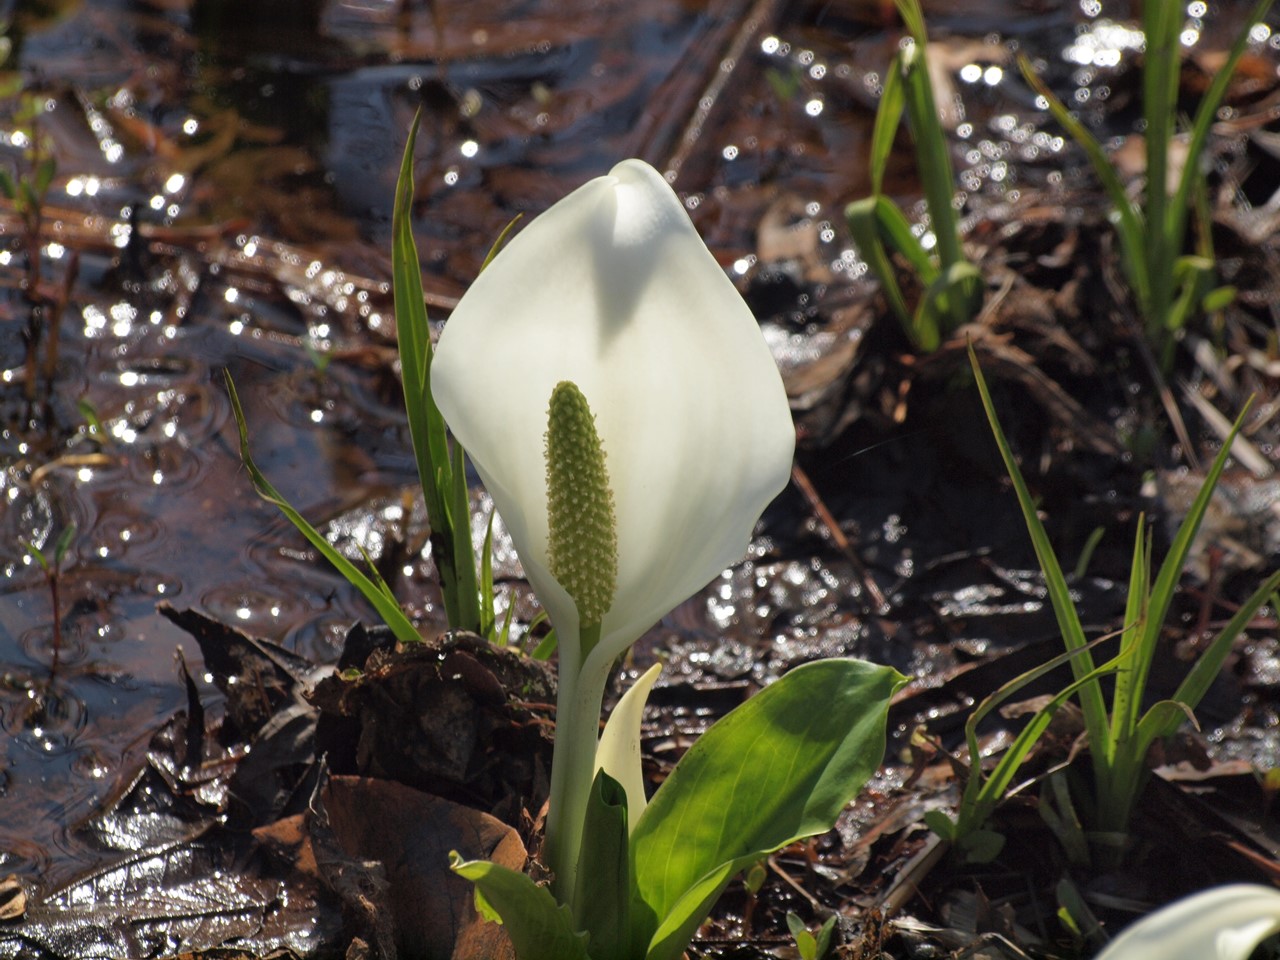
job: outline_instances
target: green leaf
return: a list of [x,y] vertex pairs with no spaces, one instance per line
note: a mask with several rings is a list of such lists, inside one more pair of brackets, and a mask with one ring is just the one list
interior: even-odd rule
[[573,902],[575,926],[588,932],[590,951],[598,957],[623,958],[631,955],[629,914],[630,910],[630,879],[627,818],[627,795],[621,784],[600,769],[593,783],[583,826],[583,838]]
[[1181,176],[1174,195],[1168,206],[1167,223],[1160,226],[1167,232],[1172,249],[1176,252],[1181,247],[1187,212],[1191,208],[1190,196],[1195,184],[1204,180],[1204,171],[1200,163],[1200,157],[1231,79],[1248,43],[1250,30],[1253,25],[1262,21],[1274,0],[1259,0],[1250,11],[1225,61],[1217,67],[1209,88],[1202,97],[1192,124]]
[[976,829],[965,834],[957,843],[957,849],[961,852],[964,862],[971,864],[985,864],[995,860],[1003,849],[1006,839],[1003,834],[989,829]]
[[[497,509],[491,509],[486,527],[486,531],[481,550],[479,576],[480,634],[493,643],[497,642],[494,583],[492,562],[493,540],[493,526]],[[507,611],[507,622],[504,628],[509,627],[511,614],[514,604],[510,604]]]
[[55,158],[46,158],[39,163],[34,172],[34,191],[43,202],[56,171],[57,164]]
[[[1146,253],[1146,229],[1140,210],[1134,206],[1102,146],[1083,125],[1049,89],[1035,72],[1026,56],[1019,53],[1018,62],[1023,76],[1036,93],[1044,100],[1051,114],[1084,152],[1110,200],[1117,218],[1116,225],[1125,271],[1140,306],[1145,313],[1150,303],[1152,282],[1156,279],[1148,275]],[[1159,277],[1160,282],[1165,282],[1166,277]]]
[[1201,304],[1201,309],[1206,313],[1212,314],[1225,309],[1237,300],[1239,290],[1233,285],[1224,285],[1213,288],[1205,294]]
[[260,497],[276,506],[305,538],[343,575],[346,580],[358,589],[376,610],[401,643],[414,644],[421,642],[421,637],[395,601],[330,544],[319,532],[314,529],[270,483],[253,461],[249,447],[247,423],[230,373],[225,371],[224,376],[239,434],[241,458]]
[[917,330],[934,330],[949,329],[961,322],[968,322],[972,320],[981,301],[982,283],[981,275],[975,266],[967,262],[959,262],[951,265],[929,285],[919,303],[913,323]]
[[49,573],[50,569],[50,565],[43,552],[39,547],[23,538],[19,538],[19,541],[29,555],[35,559],[45,573]]
[[874,123],[870,154],[870,176],[873,196],[882,195],[883,176],[890,157],[904,108],[904,102],[900,58],[896,56],[886,72]]
[[11,172],[5,169],[0,169],[0,191],[7,200],[14,201],[17,195],[17,185]]
[[[936,239],[939,262],[943,269],[964,261],[959,235],[957,214],[954,207],[955,183],[950,157],[950,145],[941,127],[926,64],[927,39],[921,15],[918,25],[912,24],[915,44],[900,53],[903,75],[906,110],[916,147],[915,156],[930,215],[932,231]],[[900,11],[906,5],[899,3]]]
[[587,950],[587,936],[573,929],[568,908],[557,904],[547,889],[536,885],[527,875],[484,861],[463,861],[455,851],[450,856],[453,871],[474,883],[486,902],[501,918],[520,960],[591,960]]
[[953,842],[957,837],[957,822],[942,810],[938,809],[933,809],[925,812],[923,816],[924,821],[931,831],[937,835],[942,841]]
[[918,341],[913,332],[913,319],[897,280],[895,269],[882,242],[877,220],[877,206],[882,197],[874,196],[848,204],[845,211],[846,220],[852,239],[871,272],[880,283],[890,307],[904,330],[914,340],[919,349],[930,349]]
[[[1232,618],[1204,652],[1175,692],[1172,699],[1194,710],[1220,672],[1221,668],[1235,641],[1271,594],[1280,587],[1280,570],[1270,576],[1240,607]],[[1177,723],[1163,725],[1157,728],[1156,737],[1171,736],[1177,730]]]
[[[1064,643],[1069,651],[1084,651],[1069,660],[1077,682],[1093,673],[1095,666],[1067,583],[1015,458],[1001,427],[975,352],[970,345],[969,357],[986,414],[1001,455],[1014,486],[1045,582]],[[1082,685],[1079,697],[1087,732],[1094,747],[1107,742],[1109,728],[1108,717],[1100,686],[1095,682]],[[1103,753],[1094,754],[1095,765],[1105,764],[1106,758]]]
[[60,568],[64,558],[70,547],[77,533],[77,525],[73,523],[64,528],[55,544],[54,555],[54,569]]
[[[420,111],[411,125],[397,181],[393,214],[393,285],[398,344],[408,421],[418,471],[432,532],[433,556],[440,574],[447,619],[451,627],[480,632],[475,563],[467,513],[451,512],[450,498],[457,499],[444,421],[430,392],[431,340],[420,273],[420,265],[411,222],[414,183],[413,152],[421,116]],[[465,470],[460,480],[465,488]]]
[[906,680],[893,669],[857,661],[832,659],[799,666],[724,717],[695,742],[655,794],[631,835],[635,901],[632,906],[633,944],[648,944],[647,960],[676,960],[724,887],[739,870],[786,844],[830,829],[845,804],[855,796],[883,759],[888,700]]

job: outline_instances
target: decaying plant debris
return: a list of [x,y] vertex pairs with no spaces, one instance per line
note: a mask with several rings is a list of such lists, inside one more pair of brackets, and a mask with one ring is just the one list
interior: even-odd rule
[[[533,163],[462,173],[467,192],[441,187],[450,168],[444,149],[426,160],[422,247],[441,251],[428,266],[432,316],[444,314],[515,207],[540,209],[604,150],[646,152],[706,189],[694,213],[712,247],[745,264],[741,282],[783,366],[801,437],[795,488],[768,516],[748,562],[674,613],[636,651],[628,672],[656,657],[666,660],[644,739],[649,773],[656,781],[708,723],[794,664],[841,653],[885,661],[917,678],[895,704],[886,768],[830,834],[764,864],[757,891],[734,886],[695,946],[703,956],[793,956],[784,916],[789,909],[813,927],[837,914],[842,957],[1091,956],[1099,942],[1093,929],[1071,936],[1055,917],[1065,897],[1110,931],[1164,901],[1220,881],[1280,882],[1274,783],[1280,661],[1274,610],[1250,629],[1190,731],[1167,754],[1142,804],[1123,871],[1101,872],[1069,859],[1039,815],[1051,781],[1045,775],[1078,757],[1080,729],[1066,709],[993,826],[1008,839],[992,864],[961,864],[923,827],[922,814],[954,803],[970,759],[958,733],[971,705],[1060,650],[1041,584],[964,368],[972,342],[989,376],[1055,542],[1066,559],[1084,555],[1094,529],[1105,532],[1073,586],[1099,635],[1120,625],[1124,555],[1139,510],[1172,527],[1227,421],[1255,393],[1255,416],[1215,504],[1166,638],[1168,667],[1200,644],[1277,557],[1273,63],[1249,58],[1211,143],[1213,239],[1223,278],[1239,289],[1237,304],[1189,329],[1171,373],[1150,356],[1115,266],[1102,198],[1069,154],[1022,161],[1017,192],[972,189],[963,226],[987,284],[985,309],[970,326],[927,357],[911,351],[870,286],[832,269],[842,238],[833,212],[859,185],[828,170],[855,164],[862,120],[873,101],[863,76],[830,72],[823,124],[811,126],[798,107],[816,82],[790,59],[751,54],[772,35],[828,57],[886,61],[887,31],[869,33],[861,7],[727,3],[675,62],[651,63],[596,104],[584,88],[562,92],[524,84],[511,109],[466,116],[468,85],[428,76],[420,99],[442,102],[441,144],[516,142],[549,114],[534,160],[559,162],[553,177]],[[142,218],[122,250],[110,220],[62,197],[51,203],[43,229],[80,258],[79,274],[48,263],[40,296],[82,310],[132,295],[145,313],[191,335],[200,350],[142,334],[105,367],[85,336],[64,336],[56,375],[34,402],[7,390],[0,400],[19,499],[8,516],[100,517],[137,531],[155,502],[107,495],[79,501],[77,472],[178,478],[203,456],[203,485],[231,492],[212,506],[183,490],[206,532],[230,502],[259,546],[267,584],[180,593],[166,615],[196,639],[212,689],[198,669],[178,672],[167,723],[126,708],[113,722],[106,701],[93,701],[98,722],[149,732],[103,765],[112,791],[66,832],[70,861],[6,850],[0,868],[0,956],[502,956],[494,926],[475,922],[469,888],[447,874],[452,848],[519,866],[536,853],[553,721],[553,677],[541,665],[463,636],[435,636],[421,518],[404,495],[409,486],[380,245],[358,234],[312,154],[282,140],[282,130],[194,100],[206,138],[189,147],[163,124],[107,104],[109,117],[130,139],[125,161],[138,178],[177,160],[197,184],[204,220],[196,224]],[[315,511],[336,542],[372,544],[362,531],[379,534],[369,553],[395,582],[429,638],[420,650],[397,650],[373,627],[344,629],[366,615],[252,500],[226,436],[209,368],[226,362],[259,373],[258,391],[283,410],[280,461],[309,464],[320,443],[289,439],[319,409],[347,445]],[[135,671],[117,662],[96,631],[151,614],[158,582],[176,587],[157,553],[114,563],[118,542],[90,529],[63,578],[70,647],[56,675],[5,667],[4,728],[18,740],[76,725],[74,695]],[[279,645],[289,631],[265,612],[282,597],[326,597],[313,603],[345,626],[326,657],[300,656]],[[91,388],[107,429],[143,438],[136,448],[84,431],[65,381],[118,384],[126,373],[187,397],[178,413],[146,396]],[[102,106],[80,89],[54,87],[67,171],[97,147],[90,124]],[[406,34],[367,32],[402,55],[464,62],[474,24],[456,20],[438,49],[425,41],[427,14]],[[581,118],[627,113],[629,98],[667,104],[631,125],[610,119],[603,146],[573,147]],[[1003,51],[937,29],[940,59],[1007,65]],[[5,289],[4,356],[21,356],[27,299]],[[228,290],[253,300],[258,337],[209,332],[237,321]],[[567,44],[603,27],[569,10],[546,27]],[[527,624],[531,603],[510,555],[500,556],[500,575]],[[389,157],[416,101],[393,99],[384,134]],[[1212,53],[1195,54],[1183,82],[1193,99],[1212,69]],[[1131,67],[1108,78],[1121,115],[1136,92]],[[135,71],[140,99],[188,95]],[[995,753],[1020,721],[1017,706],[985,735]],[[179,47],[185,32],[152,18],[141,27]],[[518,53],[518,27],[494,31],[493,51]],[[284,620],[302,624],[315,610],[286,598]],[[986,92],[958,91],[980,125]],[[757,142],[734,167],[721,146]],[[239,563],[238,543],[208,562]],[[1028,689],[1021,710],[1055,686]]]

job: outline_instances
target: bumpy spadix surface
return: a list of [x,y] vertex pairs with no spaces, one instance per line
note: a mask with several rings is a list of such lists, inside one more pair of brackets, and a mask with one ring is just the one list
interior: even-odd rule
[[566,637],[578,635],[576,605],[551,572],[544,450],[548,398],[561,380],[575,383],[591,407],[607,461],[617,526],[618,571],[614,601],[603,617],[599,655],[616,655],[667,612],[744,554],[758,514],[788,481],[795,436],[782,382],[751,312],[702,242],[676,196],[655,169],[631,159],[573,192],[522,230],[479,276],[447,321],[432,366],[432,392],[450,428],[466,448],[512,535],[528,576],[560,634],[563,669]]
[[584,396],[571,381],[561,381],[552,392],[549,405],[545,448],[549,535],[548,567],[553,576],[574,601],[583,625],[600,623],[612,604],[616,586],[617,564],[616,522],[604,453],[594,423],[594,418]]
[[1246,960],[1264,938],[1280,931],[1280,891],[1259,885],[1237,884],[1213,888],[1175,902],[1145,917],[1125,930],[1099,955],[1098,960]]

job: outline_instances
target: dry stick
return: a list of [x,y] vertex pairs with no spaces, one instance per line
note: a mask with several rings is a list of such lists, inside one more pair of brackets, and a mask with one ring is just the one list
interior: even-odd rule
[[[695,148],[712,110],[736,69],[746,55],[755,37],[761,29],[775,21],[782,5],[781,0],[755,0],[722,54],[716,61],[714,72],[698,98],[674,148],[661,168],[669,182],[674,182],[681,168]],[[736,17],[726,17],[726,26],[731,25]],[[665,137],[659,140],[659,146],[665,146]]]
[[[1168,417],[1179,442],[1182,446],[1188,463],[1194,470],[1199,471],[1201,467],[1184,421],[1156,360],[1150,349],[1141,325],[1133,322],[1133,318],[1129,311],[1119,308],[1112,316],[1117,318],[1121,327],[1128,333],[1137,350],[1160,397],[1161,403]],[[1113,270],[1103,269],[1104,282],[1116,304],[1125,304],[1125,293],[1120,287]]]
[[864,604],[864,612],[880,615],[888,609],[888,602],[855,551],[840,526],[823,501],[805,472],[797,463],[792,465],[792,480],[804,496],[816,516],[827,530],[837,547],[850,563],[863,586],[867,596],[871,598],[872,605]]

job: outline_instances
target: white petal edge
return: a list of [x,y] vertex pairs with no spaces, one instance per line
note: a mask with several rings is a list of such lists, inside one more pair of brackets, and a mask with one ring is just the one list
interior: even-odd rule
[[1175,902],[1145,917],[1126,929],[1098,956],[1097,960],[1246,960],[1261,941],[1280,930],[1280,890],[1258,885],[1238,884],[1213,888]]

